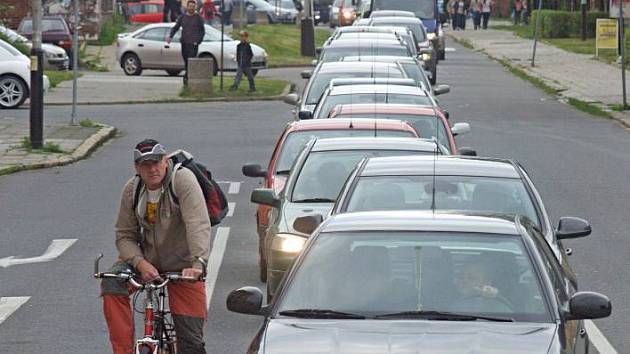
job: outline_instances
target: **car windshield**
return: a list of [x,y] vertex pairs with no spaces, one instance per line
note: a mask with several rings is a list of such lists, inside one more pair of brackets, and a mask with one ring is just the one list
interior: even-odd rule
[[300,171],[296,181],[291,200],[294,202],[298,202],[302,200],[325,199],[335,201],[344,183],[351,172],[356,166],[360,160],[366,157],[382,157],[386,156],[428,154],[432,152],[423,152],[395,150],[347,150],[343,151],[330,151],[314,152],[310,153]]
[[322,106],[317,118],[328,117],[333,108],[338,105],[345,104],[376,103],[404,104],[427,105],[431,106],[433,104],[428,97],[416,94],[378,93],[359,93],[355,94],[332,95],[325,97],[323,102],[319,102]]
[[420,18],[431,19],[435,17],[434,10],[434,0],[374,0],[372,6],[372,11],[385,10],[393,10],[408,11],[413,12],[416,16]]
[[[341,129],[337,130],[329,129],[327,130],[319,130],[297,131],[290,133],[286,139],[279,154],[278,161],[275,169],[275,173],[281,172],[284,173],[290,171],[295,159],[302,150],[305,144],[313,138],[357,137],[367,137],[374,136],[374,130],[348,129]],[[384,137],[415,137],[415,135],[410,131],[386,130],[379,130],[377,135]]]
[[[295,5],[293,1],[294,0],[282,0],[280,3],[280,7],[282,7],[284,9],[295,9]],[[277,3],[273,0],[271,0],[271,3],[275,5]]]
[[274,11],[274,6],[273,6],[265,1],[263,0],[247,0],[248,3],[252,5],[258,10],[270,11]]
[[319,60],[325,62],[329,62],[338,61],[345,57],[352,56],[398,56],[409,57],[411,56],[408,47],[402,45],[400,46],[390,46],[382,47],[378,46],[366,47],[329,47],[324,49]]
[[[206,42],[220,41],[221,36],[221,32],[213,27],[208,25],[204,25],[205,31],[205,35],[203,41]],[[224,35],[224,41],[225,41],[229,42],[234,40],[233,39],[226,35]]]
[[[62,19],[42,19],[42,32],[49,32],[60,31],[67,32],[67,30]],[[24,33],[32,33],[32,20],[29,19],[24,21],[22,24],[21,31]]]
[[403,26],[409,29],[413,33],[416,38],[417,42],[423,42],[427,40],[425,32],[420,23],[406,23],[386,22],[378,21],[378,18],[374,20],[372,25],[378,27],[389,27],[394,26],[398,27]]
[[[277,313],[298,309],[323,309],[385,319],[418,319],[431,320],[467,318],[474,321],[478,316],[522,322],[552,322],[539,281],[530,259],[519,236],[472,233],[424,232],[345,232],[320,234],[308,250],[281,298]],[[447,316],[455,313],[462,316]]]
[[12,30],[8,28],[1,26],[0,27],[0,33],[4,34],[8,39],[14,42],[18,42],[25,43],[29,41],[27,38]]
[[[435,209],[440,210],[471,211],[481,212],[515,214],[527,217],[540,227],[540,222],[533,203],[521,179],[459,176],[435,176]],[[433,176],[365,176],[360,177],[349,197],[345,211],[402,210],[431,210],[433,191]]]
[[[450,147],[450,142],[448,138],[447,131],[443,121],[435,116],[427,115],[398,114],[392,113],[371,113],[369,114],[355,114],[354,116],[359,117],[379,118],[386,119],[394,119],[409,122],[417,131],[421,138],[425,138],[430,139],[434,137],[437,137],[440,144],[445,146]],[[343,114],[335,116],[335,118],[352,118],[353,114]],[[438,121],[440,130],[441,131],[437,132]]]
[[313,81],[309,89],[308,95],[306,100],[306,104],[317,104],[319,101],[323,93],[329,85],[332,79],[341,78],[367,78],[371,77],[396,78],[403,78],[403,74],[397,68],[392,68],[392,70],[388,72],[372,72],[372,71],[344,73],[318,73],[313,79]]

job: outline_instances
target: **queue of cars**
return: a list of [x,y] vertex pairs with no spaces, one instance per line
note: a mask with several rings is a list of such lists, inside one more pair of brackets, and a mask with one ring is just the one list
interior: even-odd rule
[[[243,175],[264,179],[263,187],[252,190],[251,201],[259,205],[256,215],[259,250],[260,280],[266,283],[266,295],[256,287],[245,287],[232,291],[227,299],[228,310],[265,318],[247,353],[491,353],[588,353],[590,340],[583,321],[611,315],[611,302],[605,295],[578,290],[578,282],[567,261],[571,251],[562,242],[591,234],[591,224],[577,217],[562,217],[555,228],[542,200],[525,168],[516,161],[477,156],[474,149],[458,146],[457,137],[472,130],[467,122],[455,122],[436,97],[448,93],[451,87],[428,80],[432,75],[423,55],[393,28],[405,27],[407,17],[388,10],[371,12],[374,17],[364,26],[336,31],[321,49],[315,69],[303,71],[302,77],[309,80],[302,95],[289,94],[284,101],[294,106],[294,119],[282,133],[266,170],[258,164],[243,165]],[[378,18],[391,19],[384,31],[371,31]]]

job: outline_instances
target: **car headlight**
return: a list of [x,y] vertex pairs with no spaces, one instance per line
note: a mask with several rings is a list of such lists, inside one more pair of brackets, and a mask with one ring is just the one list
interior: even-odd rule
[[428,33],[427,36],[428,40],[432,41],[432,40],[436,38],[436,34],[432,32],[430,33]]
[[426,53],[422,54],[422,60],[426,62],[427,62],[431,60],[431,56],[432,55]]
[[44,54],[46,58],[54,58],[55,56],[55,54],[50,52],[45,52]]
[[274,238],[271,246],[272,250],[274,250],[286,253],[299,253],[303,248],[307,238],[291,234],[277,234]]
[[263,50],[262,55],[265,59],[268,58],[268,55],[266,51],[264,51]]

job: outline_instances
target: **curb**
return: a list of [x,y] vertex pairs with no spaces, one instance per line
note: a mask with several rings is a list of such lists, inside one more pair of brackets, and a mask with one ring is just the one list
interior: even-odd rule
[[[584,98],[565,95],[561,92],[566,89],[560,84],[541,76],[525,67],[518,65],[508,58],[500,59],[489,54],[483,49],[478,48],[473,41],[466,39],[459,38],[451,33],[447,33],[446,35],[462,46],[472,46],[472,50],[478,53],[480,53],[493,60],[500,63],[504,63],[512,68],[522,70],[528,75],[542,81],[547,85],[557,90],[555,97],[556,100],[560,101],[570,98],[581,100]],[[609,111],[609,115],[611,119],[619,123],[624,129],[630,129],[630,118],[625,116],[619,112]]]
[[117,131],[116,127],[105,126],[87,139],[69,155],[64,155],[53,161],[38,163],[17,165],[13,165],[0,169],[0,176],[11,174],[17,172],[28,170],[41,169],[62,166],[70,164],[86,158],[105,142],[114,137]]
[[[287,84],[280,95],[265,96],[237,97],[196,98],[172,98],[160,100],[147,100],[125,101],[115,101],[93,102],[80,102],[76,104],[79,106],[111,105],[151,104],[170,103],[192,103],[215,102],[239,102],[262,101],[268,101],[281,100],[290,92],[291,87],[295,84],[291,83]],[[69,106],[73,103],[57,102],[45,103],[44,106]],[[30,104],[25,104],[24,107],[30,107]]]

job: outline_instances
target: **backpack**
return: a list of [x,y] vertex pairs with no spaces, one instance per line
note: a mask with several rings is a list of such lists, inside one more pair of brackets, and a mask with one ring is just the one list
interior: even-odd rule
[[[180,168],[186,168],[194,174],[201,188],[203,194],[211,224],[211,226],[217,225],[224,219],[227,214],[229,209],[226,197],[217,182],[213,179],[210,171],[202,164],[194,160],[191,154],[182,150],[178,150],[168,156],[172,162],[174,167],[168,187],[170,195],[175,204],[179,205],[179,200],[175,192],[173,184],[176,173]],[[134,211],[136,210],[142,186],[142,180],[137,176],[138,181],[135,184],[134,197],[133,201]]]

